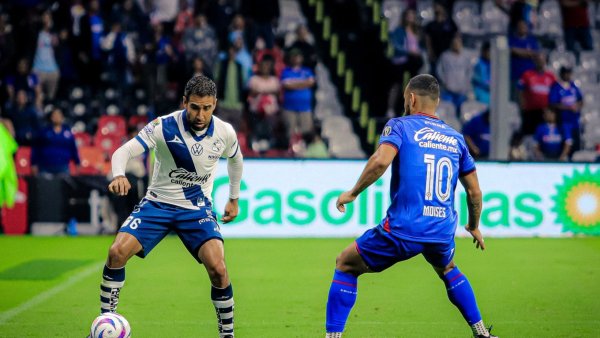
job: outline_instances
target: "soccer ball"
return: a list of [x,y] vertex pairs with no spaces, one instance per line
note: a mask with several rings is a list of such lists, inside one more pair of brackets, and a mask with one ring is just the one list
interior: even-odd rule
[[108,312],[110,313],[105,313],[97,317],[93,322],[91,326],[90,335],[91,338],[127,338],[131,337],[131,330],[130,325],[126,319],[121,315],[116,313],[112,313]]

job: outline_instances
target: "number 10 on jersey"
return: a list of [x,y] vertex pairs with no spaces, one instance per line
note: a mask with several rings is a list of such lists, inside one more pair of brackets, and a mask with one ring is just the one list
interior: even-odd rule
[[[451,192],[451,185],[453,172],[451,160],[447,157],[442,157],[436,162],[435,155],[429,154],[424,154],[424,161],[427,167],[427,172],[425,186],[425,200],[433,200],[434,191],[439,202],[444,202],[449,199]],[[448,171],[445,180],[445,191],[444,188],[444,171]]]

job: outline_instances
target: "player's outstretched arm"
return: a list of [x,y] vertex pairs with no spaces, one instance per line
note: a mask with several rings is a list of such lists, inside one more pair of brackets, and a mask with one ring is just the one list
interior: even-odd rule
[[243,169],[243,157],[238,148],[233,157],[228,158],[228,172],[230,189],[229,190],[229,198],[226,204],[222,219],[221,220],[224,224],[233,221],[237,216],[239,211],[238,204],[241,180]]
[[485,250],[484,240],[479,228],[479,222],[482,209],[482,193],[479,184],[476,171],[474,171],[464,176],[460,177],[460,181],[465,189],[467,196],[467,202],[469,217],[468,225],[464,228],[473,236],[473,243],[476,243],[476,248],[481,248],[481,250]]
[[111,193],[121,196],[125,196],[131,188],[131,186],[128,180],[125,176],[125,169],[129,160],[134,157],[141,155],[145,150],[138,140],[132,139],[120,147],[113,153],[111,161],[112,169],[113,179],[109,185],[108,188]]
[[381,177],[396,156],[397,152],[396,148],[388,144],[384,143],[379,146],[377,150],[369,159],[362,173],[354,187],[350,190],[340,194],[336,203],[337,209],[341,212],[345,212],[345,204],[349,203],[355,200],[360,193]]

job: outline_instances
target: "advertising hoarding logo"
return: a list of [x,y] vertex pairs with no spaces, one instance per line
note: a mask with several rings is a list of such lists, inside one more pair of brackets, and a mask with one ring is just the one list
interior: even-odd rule
[[563,183],[556,186],[556,194],[552,198],[555,204],[552,210],[556,213],[556,223],[563,224],[563,232],[571,232],[575,234],[590,234],[600,235],[600,170],[592,172],[588,166],[581,172],[574,170],[572,176],[563,176]]

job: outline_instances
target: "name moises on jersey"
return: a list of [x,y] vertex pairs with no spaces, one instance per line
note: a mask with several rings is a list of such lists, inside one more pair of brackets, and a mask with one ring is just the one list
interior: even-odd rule
[[442,207],[428,206],[424,206],[423,211],[423,216],[428,216],[432,217],[445,218],[446,216],[446,211],[445,213],[446,208]]
[[171,183],[178,184],[184,187],[190,187],[196,185],[201,185],[207,182],[211,175],[211,172],[201,176],[194,172],[190,172],[183,168],[172,169],[168,176],[171,178]]

